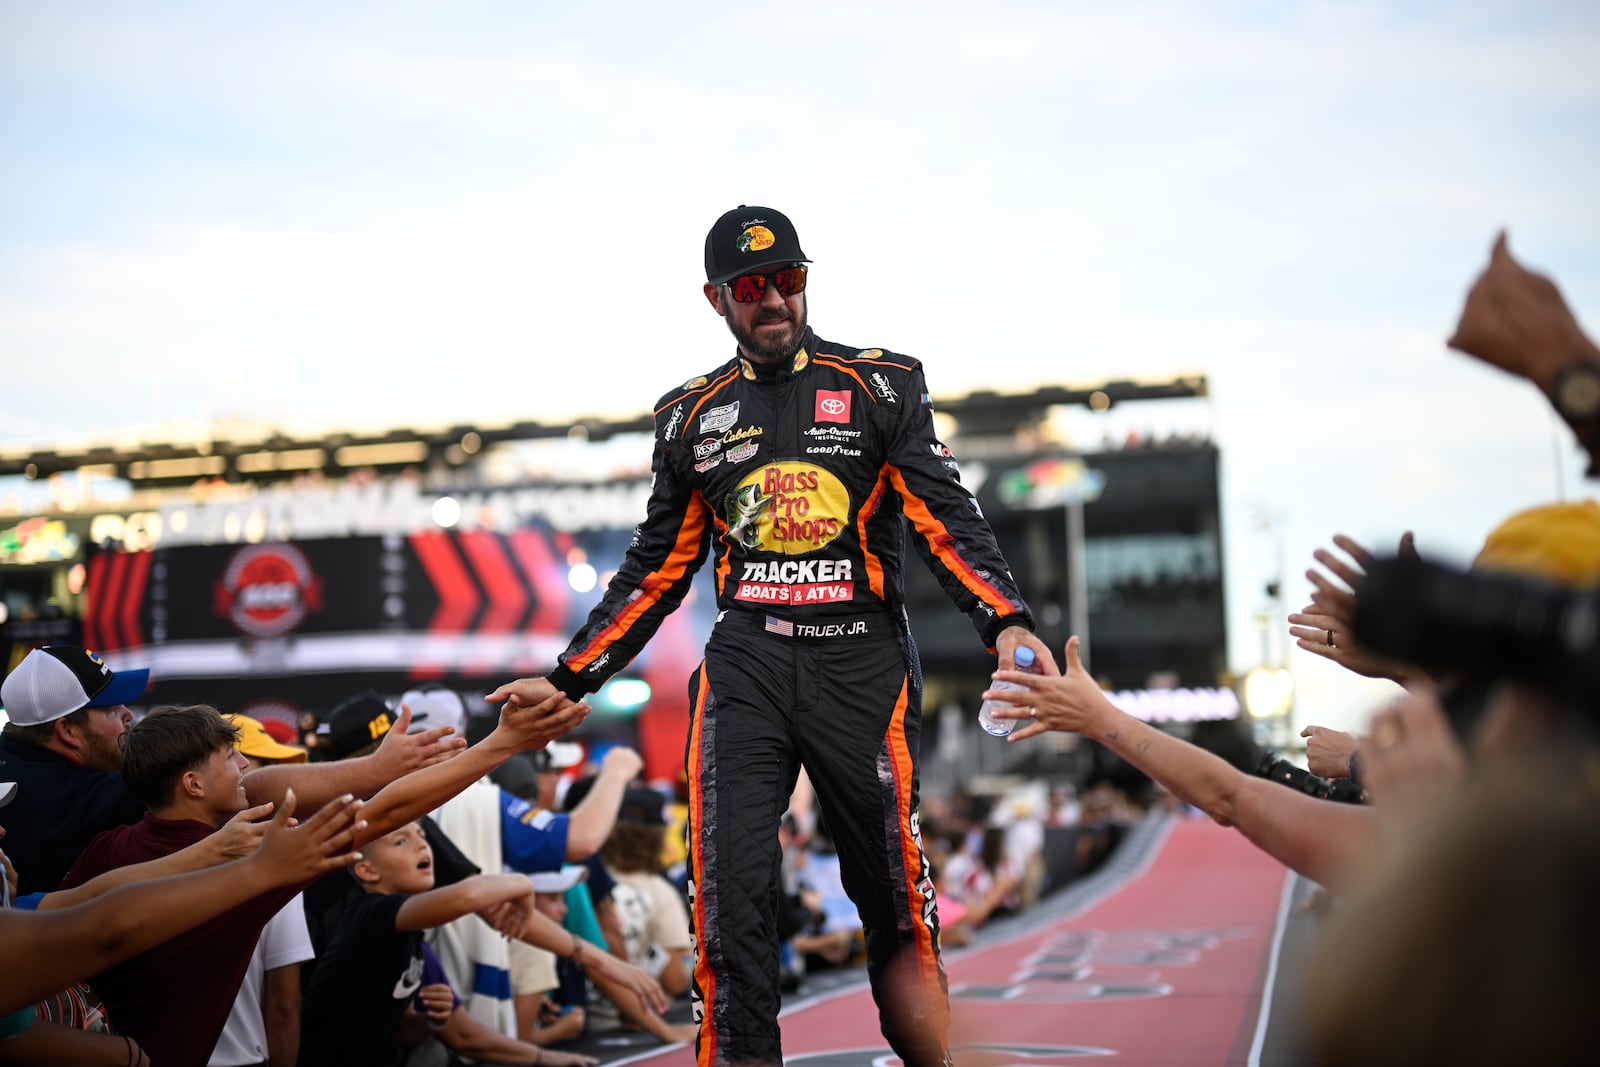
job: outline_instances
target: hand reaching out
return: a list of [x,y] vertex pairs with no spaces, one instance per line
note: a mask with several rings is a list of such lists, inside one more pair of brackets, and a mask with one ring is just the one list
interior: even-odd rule
[[[270,817],[275,805],[270,801],[238,811],[215,833],[205,839],[205,846],[213,855],[213,864],[241,858],[254,852],[260,845],[271,822]],[[296,824],[292,817],[288,823],[292,827]]]
[[408,733],[411,722],[411,711],[407,705],[402,704],[395,722],[384,736],[372,755],[382,763],[387,780],[392,781],[412,771],[439,763],[454,757],[466,748],[466,739],[452,736],[454,728],[448,725],[436,727],[413,734]]
[[502,704],[499,719],[494,735],[510,741],[519,753],[538,749],[580,726],[591,709],[587,703],[573,701],[544,678],[517,679],[502,686],[485,698],[489,701]]
[[270,873],[275,886],[295,884],[347,866],[358,858],[358,854],[350,850],[356,831],[366,824],[357,818],[362,803],[348,795],[330,802],[303,824],[291,826],[296,797],[290,789],[275,817],[267,824],[261,844],[247,862],[261,863]]
[[[1353,637],[1353,623],[1359,591],[1373,557],[1366,548],[1347,536],[1335,535],[1332,541],[1354,562],[1348,562],[1326,549],[1316,549],[1313,557],[1344,585],[1340,585],[1315,568],[1308,569],[1306,575],[1315,588],[1310,605],[1288,616],[1289,630],[1299,648],[1334,662],[1355,673],[1368,677],[1389,679],[1404,684],[1422,674],[1416,666],[1371,652],[1358,644]],[[1413,535],[1408,531],[1400,538],[1399,551],[1402,556],[1416,557]]]
[[1020,720],[1022,725],[1008,736],[1008,742],[1027,738],[1049,730],[1083,733],[1090,731],[1093,720],[1106,710],[1116,710],[1099,686],[1083,667],[1078,653],[1079,639],[1074,636],[1069,639],[1065,650],[1067,671],[1058,675],[1040,675],[1012,670],[998,670],[993,675],[994,681],[1013,681],[1024,687],[1020,690],[990,690],[983,694],[983,699],[997,699],[1015,706],[998,708],[995,713],[997,717]]

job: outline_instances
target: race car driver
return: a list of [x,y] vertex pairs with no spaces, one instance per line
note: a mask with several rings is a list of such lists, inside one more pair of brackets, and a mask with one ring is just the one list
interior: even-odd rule
[[882,349],[854,349],[818,338],[807,324],[807,260],[790,220],[771,208],[742,206],[722,215],[707,233],[704,294],[738,341],[733,359],[671,391],[657,404],[652,490],[645,519],[598,606],[547,676],[510,682],[488,697],[528,705],[592,693],[633,658],[689,590],[693,575],[713,548],[718,619],[690,686],[692,716],[688,746],[690,886],[695,947],[694,986],[699,1064],[781,1063],[778,945],[774,933],[780,859],[777,830],[802,764],[807,771],[866,933],[869,974],[885,1037],[907,1066],[947,1063],[948,1007],[934,896],[918,830],[921,668],[903,608],[902,573],[908,540],[1007,669],[1018,646],[1028,644],[1049,673],[1056,669],[985,520],[936,430],[920,362]]

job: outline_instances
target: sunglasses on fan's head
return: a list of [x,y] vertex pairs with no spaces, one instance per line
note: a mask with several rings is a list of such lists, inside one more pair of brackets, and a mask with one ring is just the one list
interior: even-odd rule
[[783,297],[790,297],[805,291],[808,269],[803,265],[793,265],[768,272],[756,272],[742,275],[725,283],[734,301],[740,303],[759,302],[764,296],[770,282]]

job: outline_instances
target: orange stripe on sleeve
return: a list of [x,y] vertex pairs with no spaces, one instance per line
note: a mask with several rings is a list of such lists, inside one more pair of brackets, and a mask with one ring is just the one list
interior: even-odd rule
[[991,583],[978,575],[959,554],[948,548],[949,533],[943,523],[935,517],[922,499],[910,491],[899,468],[890,468],[890,477],[902,500],[905,513],[927,544],[932,554],[976,597],[996,610],[997,614],[1011,614],[1014,610],[1010,600]]
[[839,356],[818,356],[812,361],[816,364],[825,364],[853,378],[874,404],[878,404],[878,397],[855,370],[844,363]]
[[689,566],[697,556],[701,537],[706,526],[706,507],[691,508],[693,514],[685,516],[672,549],[661,567],[647,575],[639,584],[641,594],[585,647],[566,661],[566,666],[574,672],[580,672],[589,666],[642,616],[658,603],[666,589],[687,578]]
[[870,547],[867,532],[868,521],[874,514],[889,484],[881,470],[879,477],[867,499],[862,503],[857,512],[856,529],[857,539],[861,549],[871,592],[881,600],[886,598],[884,571],[878,554]]

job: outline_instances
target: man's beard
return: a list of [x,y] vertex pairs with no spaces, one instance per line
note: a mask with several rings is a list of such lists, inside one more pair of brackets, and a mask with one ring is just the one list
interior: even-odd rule
[[108,740],[98,733],[90,732],[85,735],[86,741],[82,754],[85,766],[89,769],[102,772],[115,772],[120,770],[123,762],[122,751],[117,743]]
[[[746,355],[759,363],[785,363],[792,359],[801,347],[807,324],[807,306],[802,302],[798,315],[790,315],[786,306],[780,318],[777,312],[761,312],[752,323],[749,332],[740,328],[732,315],[725,316],[725,320],[731,332]],[[780,322],[790,322],[793,332],[786,338],[775,337],[767,341],[760,341],[754,331],[764,323]]]

